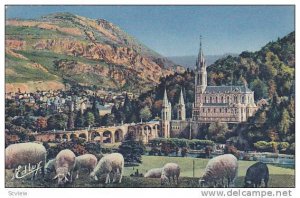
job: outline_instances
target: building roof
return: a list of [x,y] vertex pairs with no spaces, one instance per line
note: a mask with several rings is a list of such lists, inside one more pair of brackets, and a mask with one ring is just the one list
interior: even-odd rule
[[205,92],[206,93],[226,93],[230,92],[233,93],[231,92],[246,93],[250,93],[252,92],[248,87],[244,86],[207,86]]

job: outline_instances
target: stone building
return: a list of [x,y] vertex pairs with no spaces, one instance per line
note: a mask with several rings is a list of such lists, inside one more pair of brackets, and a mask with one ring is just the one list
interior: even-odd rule
[[240,86],[207,86],[207,68],[205,59],[203,54],[201,40],[200,42],[200,48],[196,62],[195,79],[195,100],[192,111],[192,118],[187,119],[183,94],[181,89],[178,105],[177,114],[177,120],[171,120],[171,111],[172,113],[171,105],[168,100],[166,90],[164,94],[163,103],[161,122],[161,129],[165,137],[172,137],[177,136],[181,133],[184,132],[192,134],[197,132],[201,124],[214,122],[235,123],[245,122],[247,119],[255,114],[257,107],[254,101],[254,92],[249,89],[246,85]]

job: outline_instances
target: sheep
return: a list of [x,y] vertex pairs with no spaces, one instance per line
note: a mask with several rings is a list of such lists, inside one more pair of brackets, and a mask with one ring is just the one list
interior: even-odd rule
[[96,167],[97,163],[97,159],[95,155],[91,154],[83,154],[85,155],[78,156],[75,158],[76,162],[76,167],[75,165],[74,171],[77,171],[76,178],[78,178],[79,172],[82,169],[86,169],[90,172],[89,173]]
[[261,162],[257,162],[249,167],[247,170],[244,182],[245,182],[245,186],[243,187],[258,187],[261,185],[261,181],[264,180],[265,187],[268,187],[269,175],[269,171],[267,165]]
[[46,176],[50,175],[51,173],[55,171],[55,162],[56,162],[55,158],[50,160],[49,160],[44,167],[44,171]]
[[72,151],[68,149],[64,149],[58,153],[55,159],[55,164],[56,176],[52,179],[58,179],[58,186],[62,186],[68,182],[69,181],[68,176],[70,177],[70,182],[72,182],[73,178],[73,171],[75,167],[76,164],[75,155]]
[[178,180],[180,173],[180,168],[178,164],[174,163],[168,163],[164,165],[162,169],[161,176],[161,185],[165,184],[168,180],[171,185],[171,178],[173,178],[174,183],[175,181],[175,177],[176,179],[176,185],[178,185]]
[[199,184],[202,188],[205,185],[216,187],[216,186],[220,181],[222,184],[224,188],[224,183],[224,179],[227,179],[227,186],[229,187],[231,183],[234,187],[234,181],[236,177],[238,169],[238,164],[237,159],[234,155],[230,154],[224,154],[226,155],[222,155],[212,158],[214,159],[209,160],[202,178],[199,179]]
[[32,179],[34,179],[37,173],[41,170],[42,175],[44,176],[44,171],[43,166],[44,166],[46,162],[47,152],[45,148],[42,144],[29,142],[27,143],[20,143],[9,145],[5,150],[5,168],[8,169],[14,169],[13,180],[15,177],[15,171],[19,172],[22,167],[23,166],[36,165],[38,170],[33,172]]
[[100,160],[97,165],[94,169],[93,172],[90,173],[90,178],[96,180],[96,181],[100,180],[101,181],[105,180],[105,184],[111,183],[110,176],[111,173],[113,176],[113,181],[111,182],[115,182],[117,180],[117,176],[119,173],[119,178],[118,182],[121,183],[122,179],[122,176],[124,168],[124,159],[122,154],[118,153],[111,153],[113,154],[109,154],[100,159]]
[[147,172],[144,176],[146,178],[159,178],[161,177],[162,169],[163,168],[155,168],[151,169],[148,171]]

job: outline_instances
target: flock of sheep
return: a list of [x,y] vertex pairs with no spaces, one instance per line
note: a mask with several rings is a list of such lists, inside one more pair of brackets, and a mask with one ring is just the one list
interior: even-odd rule
[[[55,172],[54,180],[56,180],[59,187],[63,186],[67,183],[70,183],[79,177],[79,172],[83,169],[87,169],[89,172],[92,180],[108,184],[116,182],[121,183],[124,169],[124,159],[122,155],[118,153],[114,153],[106,155],[99,160],[92,154],[86,154],[76,157],[74,153],[68,149],[61,150],[54,159],[47,161],[47,152],[44,146],[38,143],[19,143],[8,146],[5,151],[5,168],[14,170],[20,166],[24,166],[30,164],[34,164],[41,163],[42,168],[41,172],[44,177],[48,177]],[[238,162],[236,156],[229,154],[225,154],[212,158],[207,165],[204,174],[199,180],[199,187],[233,187],[238,170]],[[174,163],[167,163],[162,167],[149,170],[144,176],[146,178],[160,178],[162,185],[167,183],[171,184],[172,180],[177,186],[180,173],[180,168],[178,164]],[[263,180],[266,188],[269,178],[269,173],[268,168],[264,163],[258,162],[248,168],[245,179],[245,187],[256,187],[260,186]],[[33,178],[36,176],[34,173]]]

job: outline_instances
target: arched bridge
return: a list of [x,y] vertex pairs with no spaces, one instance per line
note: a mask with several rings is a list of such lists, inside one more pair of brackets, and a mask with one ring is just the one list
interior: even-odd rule
[[34,137],[35,137],[36,141],[69,141],[73,139],[80,138],[86,141],[98,141],[102,143],[112,143],[121,142],[126,136],[130,136],[136,140],[140,140],[146,143],[150,140],[160,136],[159,134],[160,126],[158,121],[151,122],[131,124],[126,124],[118,126],[100,127],[80,130],[68,131],[51,131],[40,133],[33,133]]

